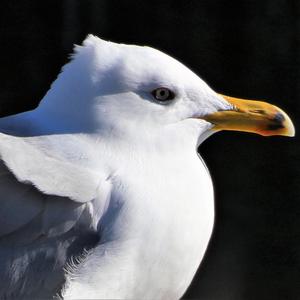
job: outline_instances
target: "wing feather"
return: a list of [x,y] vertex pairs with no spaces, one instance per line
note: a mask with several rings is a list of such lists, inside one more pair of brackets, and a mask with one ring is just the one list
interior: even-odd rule
[[99,173],[84,167],[78,166],[67,161],[61,160],[49,155],[27,141],[28,138],[18,137],[7,135],[0,132],[0,155],[2,160],[8,168],[20,182],[33,184],[39,190],[45,194],[66,197],[78,202],[84,202],[89,201],[95,198],[99,184],[102,178]]

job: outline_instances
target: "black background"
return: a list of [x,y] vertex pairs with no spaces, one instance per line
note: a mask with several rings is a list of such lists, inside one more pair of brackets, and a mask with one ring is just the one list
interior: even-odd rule
[[[74,43],[79,44],[89,32],[112,41],[152,46],[164,51],[183,62],[198,74],[216,90],[224,94],[246,98],[265,99],[279,106],[288,112],[293,120],[297,131],[299,119],[300,71],[300,0],[273,0],[233,1],[215,0],[195,1],[168,1],[66,0],[62,1],[2,1],[0,5],[0,112],[1,116],[32,109],[36,106],[60,71],[61,66],[67,62]],[[211,172],[214,181],[216,197],[216,217],[215,230],[207,254],[191,286],[185,295],[186,299],[222,300],[259,299],[300,299],[300,233],[299,138],[288,138],[280,137],[264,138],[256,135],[233,132],[223,132],[213,136],[202,145],[200,150]]]

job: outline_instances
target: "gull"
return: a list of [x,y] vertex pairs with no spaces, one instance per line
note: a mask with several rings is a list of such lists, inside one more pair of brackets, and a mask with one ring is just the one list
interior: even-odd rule
[[1,195],[0,218],[0,299],[178,299],[183,295],[193,278],[206,250],[214,225],[214,204],[213,187],[209,173],[197,150],[198,146],[213,133],[224,129],[257,133],[266,136],[277,135],[294,136],[294,127],[287,114],[277,107],[264,102],[238,99],[216,93],[194,73],[175,59],[150,47],[112,43],[89,34],[81,46],[76,46],[71,61],[66,65],[36,109],[0,119],[0,187]]

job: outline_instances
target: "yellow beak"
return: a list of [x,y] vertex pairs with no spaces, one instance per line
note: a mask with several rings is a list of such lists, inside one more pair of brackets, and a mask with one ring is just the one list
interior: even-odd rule
[[294,126],[291,120],[285,112],[279,108],[275,106],[265,102],[249,100],[245,100],[222,95],[221,96],[234,107],[232,110],[220,111],[201,117],[205,120],[215,125],[212,129],[216,131],[226,130],[250,132],[259,134],[265,136],[279,135],[286,136],[295,136],[295,131]]

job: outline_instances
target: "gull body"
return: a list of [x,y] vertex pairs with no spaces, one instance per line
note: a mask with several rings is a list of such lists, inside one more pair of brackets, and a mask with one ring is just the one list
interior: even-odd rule
[[[240,113],[252,115],[253,110],[239,110],[236,100],[220,96],[196,75],[178,61],[152,48],[111,43],[90,35],[81,46],[76,46],[72,61],[65,66],[36,110],[0,119],[0,152],[2,163],[1,168],[0,189],[3,198],[0,210],[0,274],[3,284],[0,290],[0,298],[51,298],[56,296],[66,299],[177,299],[181,297],[189,285],[203,257],[211,235],[214,219],[213,189],[210,176],[202,160],[197,153],[198,146],[212,133],[216,125],[235,130],[244,118],[243,131],[259,131]],[[280,129],[280,135],[287,127],[289,135],[293,134],[292,123],[280,109],[281,119],[276,109],[274,118],[266,121],[259,118],[260,127],[274,120],[276,126],[262,128],[263,135]],[[234,125],[228,123],[228,115],[235,120]]]

